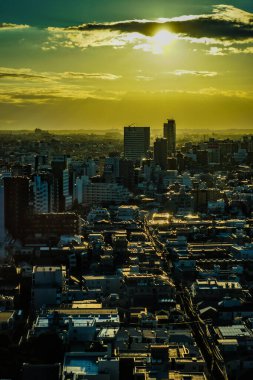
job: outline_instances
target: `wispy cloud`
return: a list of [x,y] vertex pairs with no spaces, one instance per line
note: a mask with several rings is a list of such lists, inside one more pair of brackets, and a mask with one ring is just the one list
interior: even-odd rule
[[110,91],[105,91],[93,89],[82,88],[82,86],[66,85],[52,85],[47,87],[11,87],[5,88],[3,86],[0,90],[0,103],[12,103],[24,106],[31,103],[38,104],[50,103],[54,102],[58,102],[64,99],[68,99],[69,101],[93,99],[102,100],[119,101],[121,94],[116,92]]
[[46,81],[50,80],[50,79],[49,75],[45,75],[44,73],[38,73],[33,71],[29,68],[14,68],[0,67],[0,79],[7,79],[35,81]]
[[0,22],[0,31],[3,30],[9,30],[20,29],[29,28],[29,25],[23,24],[6,23],[2,22],[1,24]]
[[218,75],[218,73],[214,71],[207,71],[189,70],[179,70],[181,69],[170,72],[168,74],[176,75],[177,76],[181,76],[190,75],[200,77],[214,77]]
[[111,73],[95,72],[96,73],[77,72],[39,72],[35,71],[30,68],[16,68],[0,67],[0,78],[1,82],[0,95],[0,103],[12,103],[20,105],[31,104],[29,103],[40,104],[49,103],[53,101],[58,101],[64,98],[71,100],[93,99],[114,100],[118,100],[119,93],[107,90],[99,89],[95,86],[93,81],[115,81],[122,77]]
[[11,79],[33,81],[40,81],[55,82],[66,79],[67,80],[87,80],[92,79],[113,81],[121,78],[121,76],[110,73],[97,72],[93,73],[79,72],[63,72],[59,73],[53,72],[36,72],[29,68],[12,68],[0,67],[0,79]]
[[146,81],[146,82],[154,80],[154,77],[142,75],[137,75],[136,78],[137,81]]
[[206,52],[207,55],[220,56],[222,56],[234,54],[253,54],[253,46],[245,46],[238,45],[234,46],[223,47],[215,46],[211,46]]
[[253,91],[235,90],[227,90],[229,89],[224,90],[214,87],[209,87],[205,88],[202,88],[198,90],[167,90],[163,91],[163,93],[167,93],[195,95],[209,96],[216,97],[220,97],[239,98],[244,99],[253,100]]
[[110,73],[93,73],[75,72],[65,72],[58,75],[62,78],[69,79],[92,79],[109,80],[111,81],[116,80],[121,78],[121,76],[112,74]]

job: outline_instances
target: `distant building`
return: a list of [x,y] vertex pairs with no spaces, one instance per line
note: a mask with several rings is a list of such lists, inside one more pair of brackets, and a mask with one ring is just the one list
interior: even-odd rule
[[35,213],[48,213],[52,211],[53,209],[53,180],[52,176],[49,175],[51,174],[42,174],[38,175],[33,176],[33,209]]
[[127,126],[129,127],[124,127],[124,157],[131,160],[136,161],[140,160],[145,157],[150,146],[150,127],[143,127]]
[[160,166],[163,170],[167,169],[168,165],[168,159],[167,161],[168,153],[168,142],[166,138],[157,138],[155,142],[154,143],[154,160],[155,164]]
[[11,234],[14,238],[21,238],[23,234],[23,226],[25,218],[28,212],[29,202],[29,177],[17,176],[15,177],[4,177],[4,202],[5,224],[6,228]]
[[70,193],[70,182],[69,171],[68,167],[70,162],[70,158],[65,155],[60,156],[55,156],[51,162],[53,177],[54,175],[54,211],[61,212],[70,209],[72,205],[72,196]]
[[167,123],[164,123],[163,132],[163,137],[167,139],[168,149],[168,154],[171,155],[175,153],[176,151],[176,123],[174,119],[168,119]]
[[126,202],[129,200],[129,191],[123,186],[116,183],[93,182],[89,184],[85,187],[84,194],[84,202],[90,205],[100,205],[104,203],[114,203],[118,204]]
[[5,238],[5,215],[4,210],[4,187],[0,182],[0,246],[3,242]]
[[116,156],[112,156],[112,154],[110,157],[106,157],[105,159],[104,168],[104,178],[109,181],[115,180],[118,176],[119,178],[119,169],[120,157],[115,155]]
[[124,159],[120,159],[119,166],[119,176],[118,180],[120,184],[121,184],[130,190],[130,191],[134,191],[135,187],[135,178],[134,163],[132,160]]

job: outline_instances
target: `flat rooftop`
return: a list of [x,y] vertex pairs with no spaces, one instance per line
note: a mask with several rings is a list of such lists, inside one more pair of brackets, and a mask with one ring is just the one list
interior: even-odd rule
[[98,365],[96,361],[96,358],[88,357],[80,355],[81,356],[68,356],[68,354],[65,358],[64,365],[64,370],[75,372],[75,370],[79,372],[80,371],[87,375],[98,375]]

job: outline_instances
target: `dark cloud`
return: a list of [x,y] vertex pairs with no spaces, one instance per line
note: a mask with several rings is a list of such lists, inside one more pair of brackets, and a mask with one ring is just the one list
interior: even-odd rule
[[211,14],[195,16],[184,16],[177,18],[158,21],[133,20],[110,23],[90,23],[67,28],[67,30],[88,31],[93,31],[106,30],[117,31],[121,33],[128,33],[135,32],[140,33],[146,36],[153,36],[162,28],[174,33],[194,38],[202,38],[202,37],[223,39],[228,40],[234,40],[236,39],[245,40],[253,37],[253,15],[231,6],[220,5],[215,7],[213,13]]

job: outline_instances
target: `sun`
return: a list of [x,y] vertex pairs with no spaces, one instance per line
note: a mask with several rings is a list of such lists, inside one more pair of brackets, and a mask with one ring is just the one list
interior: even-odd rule
[[176,36],[172,33],[166,30],[160,30],[160,31],[156,33],[152,39],[153,49],[154,47],[154,52],[157,54],[162,54],[165,50],[165,49],[171,42],[175,40]]

